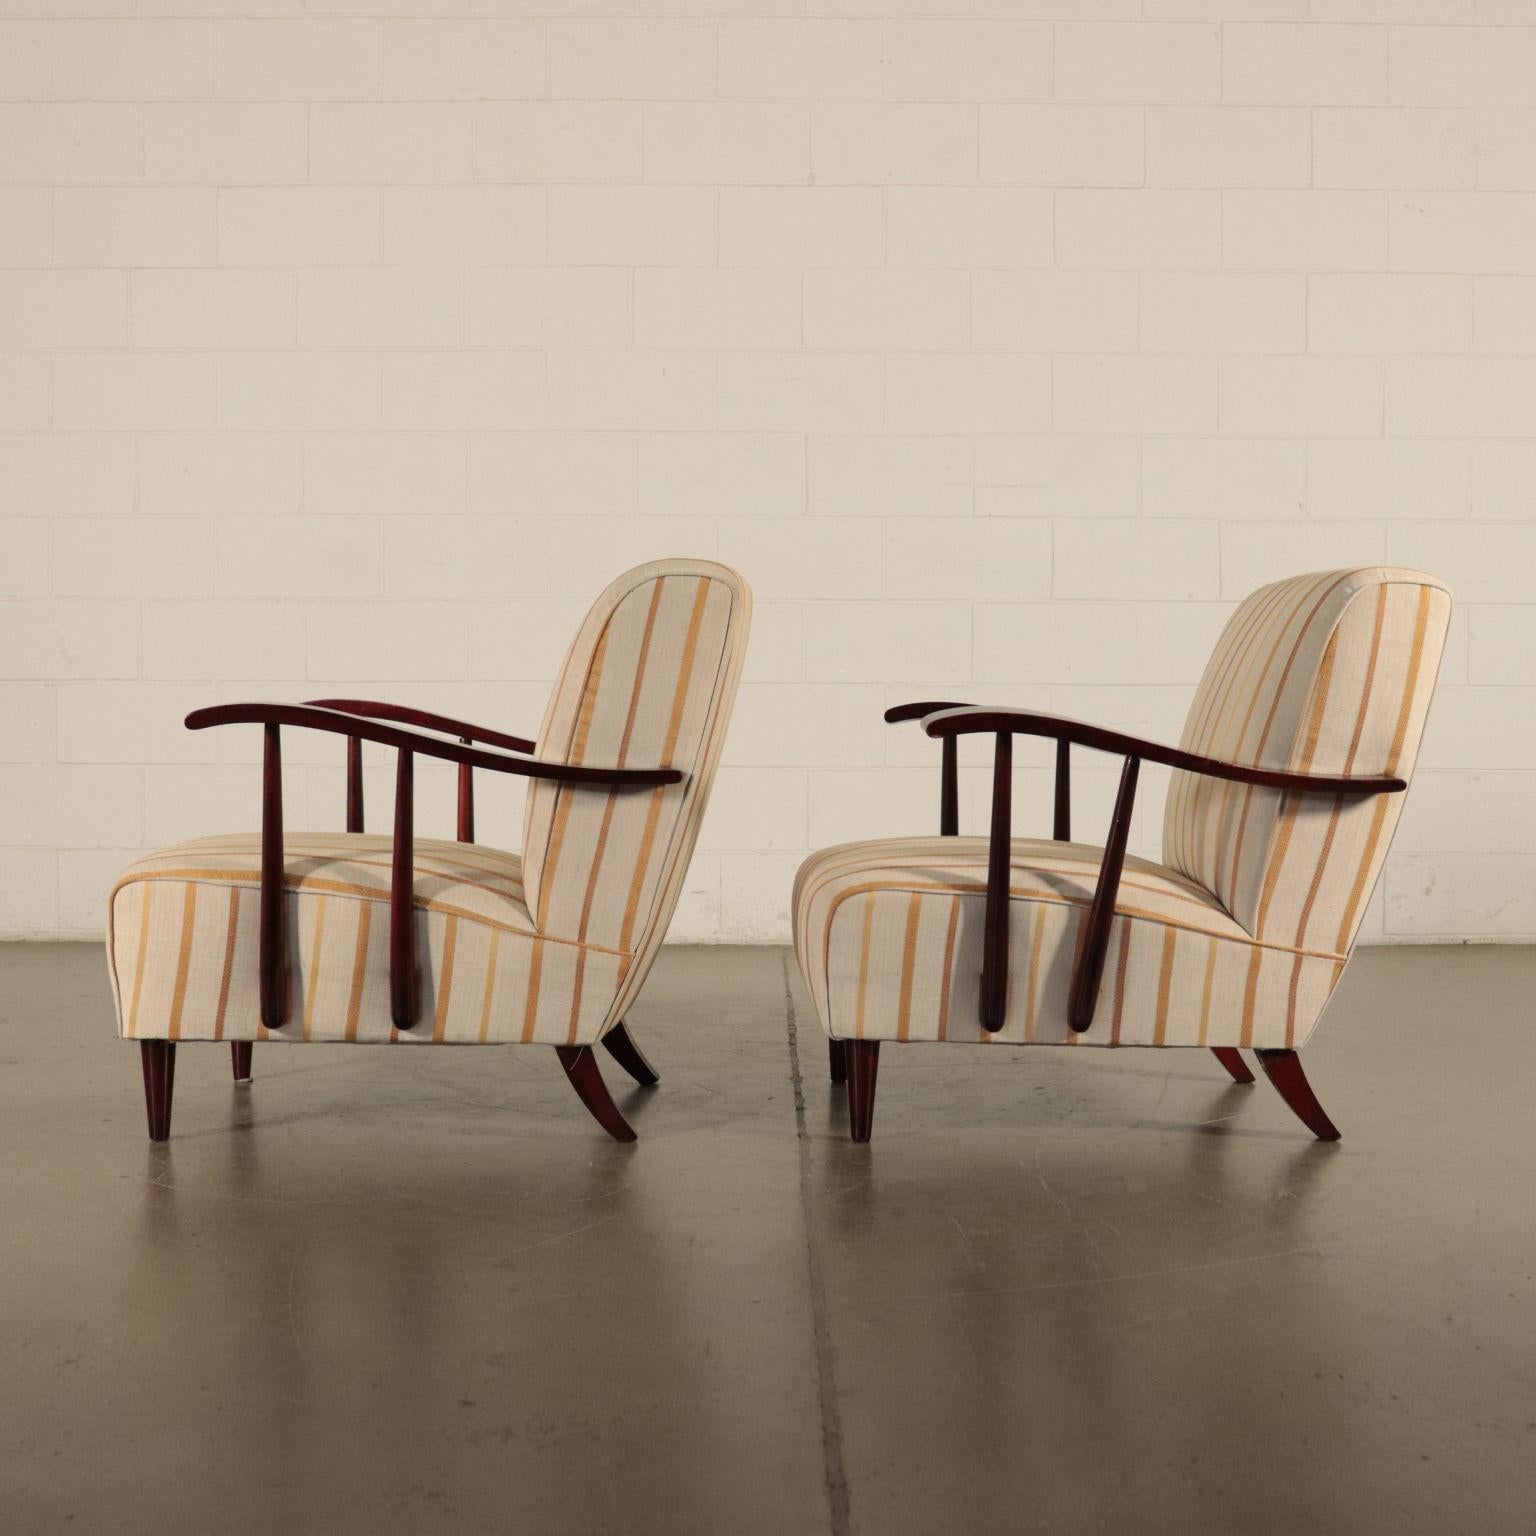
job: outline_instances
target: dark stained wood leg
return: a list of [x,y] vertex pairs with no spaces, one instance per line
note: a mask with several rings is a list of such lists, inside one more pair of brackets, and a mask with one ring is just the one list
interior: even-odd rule
[[602,1037],[602,1043],[614,1060],[641,1086],[654,1086],[659,1083],[659,1075],[627,1031],[626,1023],[622,1020]]
[[143,1040],[141,1044],[141,1057],[149,1137],[153,1143],[169,1141],[175,1066],[175,1042],[163,1040]]
[[602,1078],[592,1049],[587,1046],[561,1046],[556,1048],[560,1062],[583,1104],[610,1136],[621,1142],[634,1142],[638,1137],[614,1104]]
[[1235,1082],[1242,1084],[1251,1084],[1255,1082],[1254,1074],[1243,1059],[1238,1048],[1213,1048],[1213,1053]]
[[1288,1106],[1319,1140],[1335,1142],[1342,1136],[1322,1108],[1305,1076],[1297,1051],[1284,1049],[1260,1049],[1255,1052],[1267,1076]]
[[856,1143],[868,1143],[871,1138],[880,1045],[878,1041],[850,1040],[844,1042],[847,1071],[851,1140]]
[[829,1057],[829,1072],[831,1082],[836,1085],[843,1085],[847,1079],[847,1072],[845,1042],[837,1039],[828,1039]]
[[235,1082],[250,1082],[252,1075],[252,1064],[253,1046],[251,1041],[231,1041],[231,1052],[233,1075]]

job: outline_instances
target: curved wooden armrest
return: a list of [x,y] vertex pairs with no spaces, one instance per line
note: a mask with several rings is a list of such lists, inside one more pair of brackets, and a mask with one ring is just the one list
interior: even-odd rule
[[1033,735],[1240,783],[1289,791],[1340,794],[1398,793],[1406,789],[1406,780],[1388,776],[1371,777],[1305,774],[1224,761],[1075,720],[1034,711],[959,706],[938,710],[922,720],[924,731],[933,738],[948,739],[973,733]]
[[[408,1031],[417,1021],[420,1002],[414,900],[414,760],[417,753],[458,763],[460,772],[460,840],[473,840],[472,805],[466,795],[470,771],[476,767],[580,787],[601,787],[611,792],[629,788],[652,788],[681,782],[686,775],[673,768],[632,769],[547,762],[474,746],[467,741],[450,742],[356,713],[314,704],[243,703],[197,709],[184,722],[192,731],[236,722],[262,724],[264,739],[259,926],[260,1018],[267,1030],[281,1029],[288,1019],[289,989],[284,876],[284,844],[280,728],[286,724],[347,737],[348,832],[362,832],[361,741],[368,740],[398,751],[390,887],[390,1003],[393,1026]],[[437,728],[456,729],[456,723],[437,716],[420,717]]]
[[365,717],[383,719],[453,735],[463,743],[483,742],[517,753],[528,754],[537,750],[535,741],[410,707],[379,701],[329,698],[304,701],[307,705]]
[[254,723],[277,726],[288,725],[355,737],[390,747],[479,768],[578,786],[589,785],[610,788],[646,788],[681,783],[685,776],[681,770],[670,768],[628,768],[572,764],[527,758],[453,742],[319,706],[272,703],[238,703],[195,710],[186,717],[186,728],[194,730],[235,723]]
[[913,720],[920,720],[936,712],[953,709],[967,709],[976,707],[955,701],[918,701],[889,707],[883,717],[886,723],[898,723]]

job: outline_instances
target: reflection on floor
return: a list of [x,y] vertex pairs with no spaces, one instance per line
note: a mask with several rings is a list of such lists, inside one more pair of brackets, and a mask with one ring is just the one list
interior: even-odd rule
[[256,1048],[254,1085],[234,1088],[223,1048],[182,1048],[170,1146],[146,1143],[136,1050],[113,1039],[102,957],[94,946],[0,947],[0,1525],[9,1536],[60,1532],[213,1536],[470,1532],[633,1536],[1250,1533],[1530,1533],[1536,1500],[1535,950],[1374,950],[1359,955],[1306,1063],[1344,1142],[1314,1144],[1267,1085],[1238,1087],[1205,1052],[886,1048],[872,1146],[850,1146],[821,1035],[782,951],[668,950],[630,1022],[664,1079],[648,1092],[603,1067],[641,1141],[618,1147],[587,1118],[546,1049],[432,1051]]

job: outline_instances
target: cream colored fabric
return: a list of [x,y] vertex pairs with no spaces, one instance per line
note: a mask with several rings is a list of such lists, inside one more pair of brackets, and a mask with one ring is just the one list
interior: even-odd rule
[[[1118,898],[1099,1004],[1091,1030],[1077,1037],[1066,1022],[1068,988],[1102,853],[1098,847],[1016,839],[1013,850],[1008,1013],[1003,1031],[985,1036],[977,1021],[986,871],[985,840],[936,838],[851,844],[812,855],[797,875],[792,912],[797,956],[822,1023],[835,1038],[1297,1047],[1308,1037],[1340,976],[1400,811],[1402,795],[1344,798],[1281,794],[1175,773],[1166,810],[1167,865],[1128,859]],[[1417,572],[1371,568],[1300,577],[1262,590],[1240,606],[1220,640],[1195,699],[1182,745],[1225,759],[1319,773],[1411,776],[1448,624],[1449,596],[1441,583]]]
[[258,971],[260,835],[251,833],[189,841],[140,860],[125,871],[112,895],[109,943],[119,987],[120,1033],[135,1038],[450,1043],[527,1042],[580,1043],[596,1039],[629,962],[617,953],[538,936],[524,902],[520,859],[477,845],[417,838],[414,882],[421,1000],[420,1020],[411,1031],[396,1032],[390,1022],[388,945],[391,838],[371,834],[289,835],[284,842],[290,989],[289,1021],[271,1035],[260,1025]]
[[524,866],[529,905],[541,933],[625,952],[634,959],[621,994],[613,999],[609,1022],[617,1022],[649,971],[681,892],[721,754],[744,660],[751,608],[750,591],[738,573],[711,562],[670,560],[639,567],[614,582],[596,602],[565,659],[539,735],[538,757],[562,762],[679,767],[688,775],[681,784],[652,790],[596,792],[536,781],[530,786],[525,823]]
[[[676,904],[718,763],[745,653],[751,598],[739,575],[714,563],[676,559],[643,566],[616,581],[596,602],[567,657],[539,738],[539,758],[613,766],[677,766],[688,774],[683,784],[651,791],[530,785],[525,858],[481,846],[417,838],[414,889],[422,995],[421,1022],[404,1034],[390,1026],[388,967],[390,838],[345,833],[285,838],[291,1000],[289,1022],[271,1038],[325,1041],[589,1043],[618,1021],[644,981]],[[124,873],[111,895],[108,944],[122,1034],[143,1038],[266,1039],[258,1020],[259,834],[187,842],[140,860]]]
[[[1201,680],[1180,744],[1190,750],[1231,761],[1311,773],[1411,777],[1449,623],[1450,595],[1441,582],[1415,571],[1374,567],[1314,574],[1277,583],[1248,597],[1229,621]],[[1178,772],[1172,778],[1165,810],[1164,855],[1169,865],[1208,887],[1246,929],[1265,941],[1349,951],[1385,855],[1405,797],[1326,797],[1257,789]]]
[[985,905],[987,840],[933,837],[842,845],[814,855],[800,868],[794,894],[796,954],[820,1018],[837,1038],[1102,1044],[1279,1045],[1293,1042],[1299,1019],[1313,1020],[1334,980],[1337,956],[1259,947],[1204,889],[1160,865],[1132,857],[1125,865],[1098,1010],[1091,1030],[1078,1037],[1067,1026],[1067,998],[1075,955],[1103,853],[1097,846],[1014,840],[1007,1023],[995,1037],[981,1031],[977,1015]]

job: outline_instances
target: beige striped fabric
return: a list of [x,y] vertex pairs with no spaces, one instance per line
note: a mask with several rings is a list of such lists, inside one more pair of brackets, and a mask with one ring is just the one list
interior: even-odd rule
[[[1311,773],[1411,777],[1449,624],[1450,596],[1442,582],[1414,571],[1376,567],[1307,575],[1265,587],[1244,602],[1226,626],[1200,684],[1180,743],[1189,750],[1231,761]],[[1341,798],[1282,793],[1176,772],[1166,802],[1163,851],[1166,863],[1210,889],[1246,930],[1265,941],[1349,952],[1402,808],[1403,795]]]
[[[849,844],[812,855],[797,875],[793,904],[796,953],[819,1017],[833,1038],[1298,1048],[1312,1031],[1342,971],[1400,811],[1402,795],[1349,799],[1285,795],[1175,773],[1166,809],[1164,864],[1130,858],[1119,891],[1099,1005],[1091,1029],[1079,1037],[1067,1027],[1067,993],[1103,851],[1097,847],[1018,839],[1013,844],[1008,1007],[1004,1029],[988,1036],[977,1022],[988,845],[980,838],[929,838]],[[1182,745],[1229,760],[1321,773],[1411,776],[1448,624],[1449,596],[1441,582],[1416,572],[1370,567],[1308,576],[1267,587],[1242,604],[1223,633],[1194,701]]]
[[643,565],[615,581],[596,602],[565,659],[540,732],[538,757],[572,763],[679,767],[687,774],[682,784],[652,790],[596,792],[536,781],[530,787],[525,821],[524,870],[529,905],[541,933],[616,950],[633,959],[624,987],[612,1001],[608,1023],[617,1022],[647,976],[679,897],[723,748],[743,665],[751,611],[750,591],[738,573],[710,561],[672,560]]
[[420,1023],[403,1033],[390,1026],[388,954],[391,838],[359,834],[290,834],[284,839],[290,990],[289,1021],[271,1035],[260,1026],[258,971],[260,834],[195,839],[141,858],[121,875],[109,902],[108,950],[121,1034],[138,1038],[448,1043],[589,1043],[620,1019],[653,961],[680,891],[720,753],[745,651],[751,599],[741,577],[717,564],[679,560],[648,564],[614,583],[596,604],[568,656],[539,744],[541,758],[609,765],[682,767],[689,777],[673,789],[616,792],[595,788],[529,794],[529,859],[480,845],[416,838],[414,887],[421,995]]

